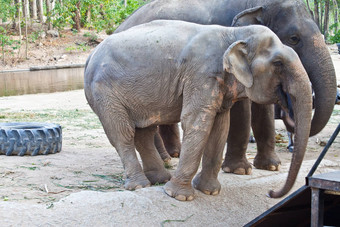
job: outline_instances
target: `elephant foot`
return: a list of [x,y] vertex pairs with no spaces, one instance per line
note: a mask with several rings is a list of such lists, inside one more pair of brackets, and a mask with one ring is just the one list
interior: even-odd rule
[[165,163],[170,161],[171,159],[171,157],[165,149],[164,152],[160,152],[158,149],[159,155],[160,153],[161,158]]
[[221,185],[217,179],[209,177],[202,177],[204,176],[200,173],[194,178],[193,182],[194,188],[208,195],[217,195],[219,194],[221,189]]
[[171,174],[165,169],[164,170],[150,171],[148,171],[144,172],[146,176],[153,186],[155,184],[160,184],[168,182],[171,178]]
[[167,162],[171,160],[171,156],[168,153],[165,147],[161,137],[160,137],[159,133],[156,133],[155,138],[155,145],[158,152],[161,157],[161,159],[165,162]]
[[125,181],[124,188],[127,190],[134,190],[146,187],[149,187],[151,185],[150,181],[146,178],[144,174],[142,174],[135,177],[131,177],[126,179]]
[[254,160],[254,166],[258,169],[260,169],[272,171],[279,171],[281,166],[281,162],[278,156],[273,152],[271,154],[261,155],[257,154]]
[[171,178],[171,180],[167,182],[164,186],[164,189],[165,193],[171,197],[175,198],[176,200],[183,201],[192,201],[194,198],[194,190],[191,185],[192,184],[180,184],[175,178]]
[[177,124],[172,124],[174,125],[162,125],[159,127],[159,131],[161,136],[163,140],[164,146],[168,154],[172,157],[179,157],[181,148],[181,144],[180,137],[179,129]]
[[240,160],[225,159],[222,165],[222,170],[226,173],[232,173],[240,175],[250,175],[252,171],[252,167],[250,163],[248,162],[246,158],[244,158]]
[[170,144],[172,145],[167,144],[166,148],[169,155],[172,157],[178,158],[180,155],[180,148],[181,150],[180,146],[181,147],[180,143],[178,144]]
[[163,157],[161,156],[162,159],[165,164],[169,164],[171,160],[171,158],[169,154],[166,155],[168,156]]

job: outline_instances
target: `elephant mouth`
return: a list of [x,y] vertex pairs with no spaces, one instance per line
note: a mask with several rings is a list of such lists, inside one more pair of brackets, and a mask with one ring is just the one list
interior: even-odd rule
[[277,88],[276,92],[277,94],[278,99],[277,104],[279,104],[284,111],[288,113],[289,111],[288,101],[289,97],[287,93],[284,92],[282,84],[280,84]]

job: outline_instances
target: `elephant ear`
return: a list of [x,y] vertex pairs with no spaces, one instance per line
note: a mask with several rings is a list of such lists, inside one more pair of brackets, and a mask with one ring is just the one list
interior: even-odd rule
[[253,84],[253,76],[249,67],[248,56],[247,58],[248,52],[247,43],[244,41],[237,41],[230,45],[229,47],[225,52],[223,58],[223,67],[225,71],[234,75],[238,81],[244,85],[245,87],[250,88]]
[[254,24],[264,24],[263,19],[263,7],[261,6],[256,6],[258,7],[251,8],[243,11],[236,15],[234,18],[231,26],[235,27],[240,26],[244,26]]

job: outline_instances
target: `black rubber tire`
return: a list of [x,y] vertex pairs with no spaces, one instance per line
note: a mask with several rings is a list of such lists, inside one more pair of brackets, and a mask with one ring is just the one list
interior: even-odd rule
[[19,122],[17,123],[0,123],[0,155],[19,155],[17,156],[30,155],[34,156],[37,155],[42,155],[53,154],[61,151],[62,145],[62,130],[60,125],[56,124],[47,123],[25,122]]

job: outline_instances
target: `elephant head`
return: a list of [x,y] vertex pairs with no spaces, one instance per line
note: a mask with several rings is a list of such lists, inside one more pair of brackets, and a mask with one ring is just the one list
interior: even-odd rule
[[295,50],[308,74],[310,80],[315,94],[315,99],[314,101],[315,109],[311,125],[310,137],[321,131],[327,123],[332,113],[334,106],[334,100],[336,96],[336,79],[334,67],[327,47],[318,27],[313,20],[303,1],[279,0],[262,1],[253,1],[254,7],[244,10],[234,17],[232,26],[240,26],[252,24],[261,24],[266,26],[276,33],[279,38],[285,45],[289,46]]
[[276,192],[271,191],[270,196],[275,198],[284,196],[292,187],[296,179],[299,170],[302,163],[308,140],[312,113],[312,92],[308,76],[298,56],[292,48],[282,44],[277,36],[269,35],[265,31],[252,36],[242,41],[237,41],[230,46],[224,55],[224,69],[235,76],[237,80],[245,86],[245,91],[248,98],[257,103],[262,104],[279,103],[283,108],[287,109],[287,95],[290,96],[295,116],[295,135],[296,143],[286,184],[280,191]]

